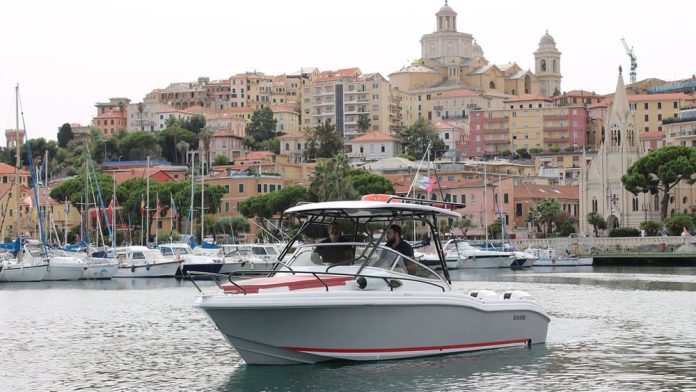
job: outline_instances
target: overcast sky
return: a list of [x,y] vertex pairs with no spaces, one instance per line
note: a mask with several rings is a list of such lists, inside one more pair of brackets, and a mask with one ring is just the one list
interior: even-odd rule
[[[364,72],[378,72],[385,76],[420,57],[420,37],[435,30],[435,14],[445,1],[362,0],[342,1],[297,0],[237,1],[122,0],[118,2],[59,0],[5,0],[0,3],[0,132],[15,127],[14,85],[19,82],[28,136],[55,139],[58,126],[66,122],[89,123],[96,112],[95,103],[113,97],[127,97],[137,103],[152,89],[165,87],[172,82],[192,81],[202,75],[218,81],[240,72],[257,70],[269,74],[280,74],[311,66],[324,70],[357,66]],[[669,80],[688,78],[696,72],[696,52],[686,16],[696,14],[696,1],[590,0],[575,2],[538,0],[518,1],[477,1],[451,0],[450,4],[458,14],[458,31],[472,34],[484,49],[484,56],[494,64],[513,62],[533,71],[533,53],[547,28],[561,52],[562,90],[583,89],[604,94],[615,90],[618,65],[623,65],[626,82],[630,62],[619,39],[625,37],[638,57],[638,80],[653,77]]]

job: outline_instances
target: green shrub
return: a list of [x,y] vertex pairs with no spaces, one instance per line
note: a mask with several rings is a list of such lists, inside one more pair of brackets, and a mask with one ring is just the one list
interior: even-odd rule
[[609,237],[636,237],[640,236],[640,232],[639,230],[635,228],[625,227],[621,227],[610,230]]
[[659,223],[652,221],[647,221],[640,224],[640,229],[645,230],[646,234],[646,236],[657,236],[659,233],[661,229],[661,225]]

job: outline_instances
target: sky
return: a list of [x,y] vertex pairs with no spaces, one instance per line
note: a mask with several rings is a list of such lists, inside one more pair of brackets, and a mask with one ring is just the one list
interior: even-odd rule
[[[438,0],[353,0],[346,2],[310,0],[276,0],[236,1],[122,0],[118,2],[63,0],[4,0],[0,5],[0,131],[15,127],[15,87],[18,83],[28,138],[56,139],[57,129],[65,122],[87,125],[96,113],[95,102],[106,102],[111,97],[126,97],[137,103],[150,91],[177,82],[195,81],[201,75],[214,80],[225,79],[237,73],[256,70],[271,75],[294,72],[301,67],[316,67],[322,70],[358,67],[365,73],[378,71],[385,77],[420,57],[420,37],[435,30],[435,14],[445,2]],[[524,69],[534,69],[533,53],[546,29],[553,36],[561,53],[562,91],[581,89],[605,94],[614,92],[620,64],[627,82],[630,63],[620,40],[624,36],[638,58],[638,80],[651,77],[667,80],[686,79],[696,73],[696,56],[688,23],[678,15],[696,15],[696,2],[680,0],[647,1],[643,0],[581,1],[514,0],[484,1],[450,0],[449,4],[458,14],[458,31],[472,34],[492,64],[515,62]]]

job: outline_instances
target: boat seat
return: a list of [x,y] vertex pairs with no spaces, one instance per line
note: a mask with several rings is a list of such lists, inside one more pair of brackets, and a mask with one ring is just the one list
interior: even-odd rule
[[353,279],[353,276],[322,275],[318,275],[321,280],[311,275],[298,275],[296,276],[284,276],[265,278],[258,278],[236,281],[237,287],[231,283],[222,284],[222,287],[225,293],[241,293],[244,291],[237,286],[240,286],[245,290],[247,294],[256,293],[263,289],[277,288],[282,287],[287,287],[289,291],[313,288],[324,288],[325,286],[338,286],[345,285],[346,282]]

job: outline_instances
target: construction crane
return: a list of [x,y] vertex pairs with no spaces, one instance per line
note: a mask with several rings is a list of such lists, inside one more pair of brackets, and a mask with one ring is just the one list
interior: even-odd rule
[[629,47],[624,38],[621,38],[621,42],[622,42],[627,54],[629,57],[631,62],[630,73],[630,83],[632,84],[636,82],[636,78],[637,72],[636,73],[637,65],[637,59],[634,52],[633,47]]

